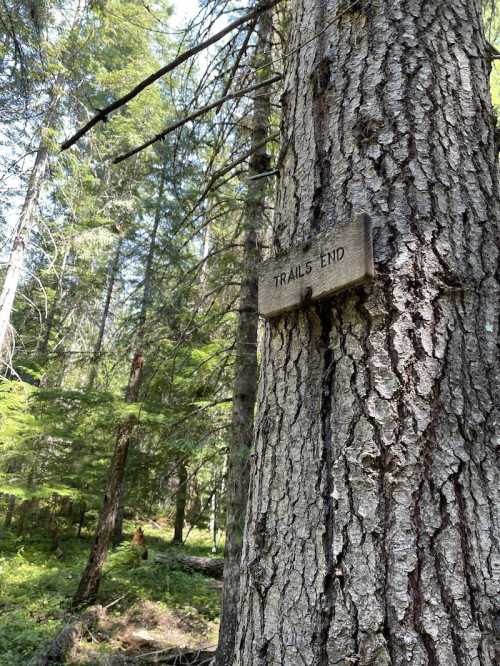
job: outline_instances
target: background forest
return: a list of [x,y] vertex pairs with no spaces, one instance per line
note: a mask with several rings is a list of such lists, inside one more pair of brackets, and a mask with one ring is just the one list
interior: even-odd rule
[[[250,245],[265,254],[272,222],[275,169],[279,169],[280,84],[236,97],[230,95],[281,72],[286,45],[286,3],[279,4],[268,48],[260,50],[256,17],[165,75],[62,153],[59,145],[102,109],[168,62],[252,9],[233,1],[203,0],[184,26],[173,19],[174,4],[165,0],[3,0],[0,6],[0,283],[2,287],[0,404],[0,665],[25,665],[65,621],[65,613],[76,592],[95,535],[119,437],[125,432],[128,447],[111,552],[106,559],[97,601],[110,609],[98,632],[85,632],[70,663],[129,663],[101,660],[122,655],[147,657],[173,647],[204,649],[216,644],[221,591],[220,581],[182,566],[182,556],[222,557],[225,539],[228,453],[230,446],[242,289]],[[114,164],[114,159],[196,110],[229,95],[229,99],[130,158]],[[500,20],[489,2],[484,15],[490,45],[500,49]],[[263,142],[255,138],[255,112],[260,98],[270,105]],[[262,206],[262,222],[250,241],[245,212],[256,201]],[[493,61],[492,86],[494,106],[500,112],[500,61]],[[144,545],[130,545],[133,532],[142,526],[149,558],[144,561]],[[8,285],[14,305],[5,324]],[[253,156],[264,147],[264,162],[256,166]],[[20,267],[12,283],[13,255]]]

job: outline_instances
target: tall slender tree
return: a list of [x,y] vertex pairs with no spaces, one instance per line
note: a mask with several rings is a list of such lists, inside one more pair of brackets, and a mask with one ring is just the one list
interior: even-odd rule
[[113,254],[109,262],[108,269],[107,283],[103,308],[101,315],[97,337],[94,347],[92,359],[90,365],[90,371],[88,381],[88,389],[93,387],[97,376],[100,357],[101,357],[102,349],[114,290],[120,267],[120,260],[122,256],[123,244],[124,239],[121,234],[116,243]]
[[495,353],[498,329],[498,189],[492,108],[488,86],[489,54],[481,23],[481,0],[455,0],[449,3],[413,0],[409,2],[296,0],[290,22],[290,42],[283,100],[283,157],[274,232],[274,252],[283,252],[314,237],[319,231],[346,225],[357,216],[367,216],[373,228],[376,277],[371,286],[355,288],[268,321],[263,344],[254,458],[244,551],[241,603],[234,664],[240,666],[359,664],[430,666],[493,665],[495,608],[498,598],[497,490],[494,468],[498,367]]
[[[101,510],[94,540],[87,564],[72,602],[75,607],[94,599],[98,591],[103,568],[112,538],[116,544],[121,540],[123,513],[125,472],[129,451],[137,425],[137,416],[131,413],[119,426],[114,453],[111,461],[108,485]],[[138,403],[145,362],[144,351],[148,310],[151,301],[152,271],[156,248],[157,236],[160,225],[168,156],[164,154],[156,207],[144,269],[144,276],[138,328],[135,338],[135,349],[132,360],[126,394],[126,400],[129,404]]]
[[[36,221],[37,206],[46,176],[49,157],[49,148],[47,135],[56,125],[58,121],[61,101],[65,85],[65,75],[61,71],[45,92],[48,101],[42,124],[38,131],[39,137],[34,163],[28,178],[26,191],[18,220],[14,228],[12,244],[0,296],[0,363],[4,369],[11,366],[14,341],[14,334],[11,322],[15,299],[23,272],[28,244]],[[75,7],[74,16],[64,41],[69,49],[72,45],[72,34],[78,32],[86,9],[85,0],[79,0]],[[50,17],[49,12],[40,12],[39,19],[43,15],[43,25],[37,23],[37,30],[44,34],[45,44],[49,43],[48,32],[49,28],[48,21]],[[42,52],[42,59],[46,59],[47,54]]]
[[[222,612],[216,661],[217,666],[232,666],[234,645],[237,626],[237,610],[239,595],[240,563],[248,492],[250,455],[253,438],[255,405],[257,386],[257,364],[258,295],[257,266],[261,257],[260,247],[266,224],[266,206],[269,187],[265,177],[248,181],[243,214],[243,253],[238,322],[235,343],[235,358],[231,442],[229,450],[226,490],[226,540],[224,556],[224,582]],[[270,134],[271,102],[271,91],[267,88],[264,93],[257,93],[253,100],[251,138],[253,152],[249,166],[249,178],[269,171],[269,158],[266,141]],[[266,12],[259,16],[258,34],[252,66],[255,70],[256,82],[268,79],[270,66],[272,30],[272,13]]]

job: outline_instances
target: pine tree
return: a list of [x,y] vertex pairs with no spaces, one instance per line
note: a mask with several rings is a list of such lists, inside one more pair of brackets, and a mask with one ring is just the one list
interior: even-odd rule
[[283,157],[274,230],[274,252],[311,240],[319,231],[351,223],[355,217],[366,215],[373,225],[376,278],[371,286],[355,288],[268,321],[263,344],[255,448],[243,559],[243,579],[235,664],[240,666],[298,664],[456,665],[469,663],[494,664],[494,604],[499,588],[490,563],[499,556],[495,539],[494,408],[498,395],[495,349],[498,315],[498,189],[493,117],[488,86],[489,58],[482,25],[480,2],[429,3],[418,0],[409,3],[340,2],[330,5],[312,0],[298,0],[291,18],[283,107]]

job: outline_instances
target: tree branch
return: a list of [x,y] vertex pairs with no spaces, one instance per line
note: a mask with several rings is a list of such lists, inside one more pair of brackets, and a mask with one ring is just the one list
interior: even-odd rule
[[126,104],[146,88],[169,72],[173,70],[190,58],[217,42],[229,33],[257,17],[263,12],[272,8],[282,0],[265,0],[253,10],[240,18],[236,20],[214,35],[196,46],[184,52],[172,61],[145,79],[122,97],[98,112],[87,124],[61,145],[61,151],[68,149],[89,131],[93,127],[101,121],[106,121],[109,114],[118,109]]
[[[231,85],[234,78],[239,68],[242,59],[246,53],[250,39],[256,27],[257,21],[254,19],[250,24],[247,31],[244,41],[238,53],[222,93],[222,97],[225,97],[230,91]],[[217,109],[217,113],[218,113],[222,105],[222,102]]]
[[223,102],[240,97],[281,80],[283,76],[279,74],[262,82],[236,92],[227,95],[195,111],[167,128],[144,143],[128,152],[113,159],[113,163],[117,164],[140,152],[151,145],[162,139],[170,133],[181,127],[190,121],[195,119],[213,109],[219,106]]

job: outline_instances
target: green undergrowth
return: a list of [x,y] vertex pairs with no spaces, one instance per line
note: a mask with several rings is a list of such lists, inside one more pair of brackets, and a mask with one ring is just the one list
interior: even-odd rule
[[[21,666],[57,632],[86,561],[91,541],[89,537],[61,539],[58,553],[51,552],[51,542],[38,534],[21,539],[6,529],[0,533],[0,666]],[[172,534],[167,530],[154,530],[145,528],[149,558],[144,562],[128,544],[130,533],[124,545],[113,551],[108,559],[98,601],[102,605],[113,604],[108,613],[118,620],[142,602],[153,602],[158,609],[192,619],[208,641],[215,640],[216,624],[220,609],[220,592],[210,579],[198,574],[190,574],[176,568],[171,564],[155,563],[155,556],[160,553],[164,556],[180,552],[184,554],[210,556],[210,540],[202,531],[191,534],[188,545],[181,548],[168,545]],[[113,646],[101,645],[99,651],[106,651]]]

